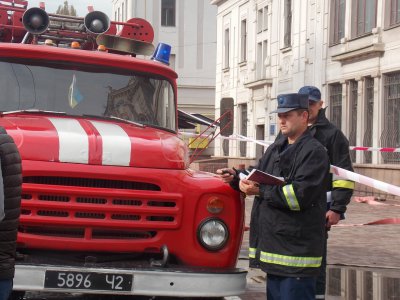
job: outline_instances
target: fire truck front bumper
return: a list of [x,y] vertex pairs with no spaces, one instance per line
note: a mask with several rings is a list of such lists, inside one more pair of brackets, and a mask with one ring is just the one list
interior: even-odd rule
[[218,297],[239,295],[245,293],[247,271],[240,269],[221,270],[217,269],[190,269],[176,268],[124,269],[65,266],[17,264],[14,282],[14,290],[23,291],[96,294],[165,296],[186,297]]

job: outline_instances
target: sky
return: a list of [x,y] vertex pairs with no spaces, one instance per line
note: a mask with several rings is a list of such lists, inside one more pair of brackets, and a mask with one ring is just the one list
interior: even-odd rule
[[[112,1],[110,0],[68,0],[68,5],[73,5],[77,12],[77,16],[84,17],[88,12],[87,8],[89,5],[93,5],[95,10],[101,11],[107,14],[111,19]],[[64,0],[28,0],[29,7],[39,7],[39,2],[45,2],[46,10],[49,13],[55,13],[59,5],[63,5]]]

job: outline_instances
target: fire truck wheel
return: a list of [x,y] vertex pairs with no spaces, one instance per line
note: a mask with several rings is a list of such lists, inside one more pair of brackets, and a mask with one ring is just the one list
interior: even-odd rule
[[8,300],[23,300],[25,293],[24,291],[13,291],[9,297]]

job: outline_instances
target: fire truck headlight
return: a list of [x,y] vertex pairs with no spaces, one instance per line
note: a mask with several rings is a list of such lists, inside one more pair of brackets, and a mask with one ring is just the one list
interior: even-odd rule
[[215,251],[219,250],[224,247],[228,239],[229,233],[227,227],[223,221],[219,219],[215,218],[211,218],[202,222],[199,227],[198,232],[198,239],[202,246],[208,250]]

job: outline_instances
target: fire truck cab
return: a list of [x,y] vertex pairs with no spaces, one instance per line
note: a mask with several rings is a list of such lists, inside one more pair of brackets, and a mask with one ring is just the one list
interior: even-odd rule
[[141,19],[132,19],[125,23],[109,21],[105,14],[95,11],[82,18],[49,14],[42,8],[27,9],[27,2],[20,0],[2,0],[0,5],[0,124],[13,138],[21,154],[23,169],[23,187],[14,284],[14,291],[74,292],[92,294],[135,295],[190,297],[217,297],[242,294],[246,284],[246,271],[235,267],[239,253],[244,225],[244,203],[239,194],[212,174],[190,170],[187,147],[178,134],[176,73],[165,64],[168,49],[152,46],[153,32],[150,24]]

